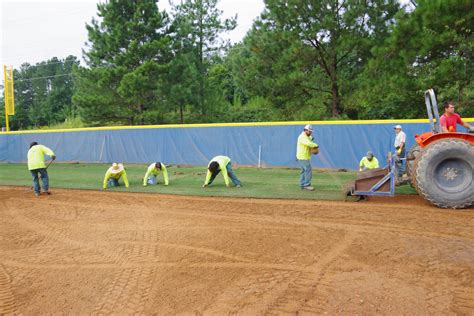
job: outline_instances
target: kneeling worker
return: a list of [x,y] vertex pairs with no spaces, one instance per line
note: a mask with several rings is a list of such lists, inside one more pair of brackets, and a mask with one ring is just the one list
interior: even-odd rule
[[157,175],[158,177],[160,171],[162,171],[164,180],[164,184],[166,187],[169,183],[168,175],[166,167],[163,163],[159,162],[155,162],[157,163],[152,163],[148,168],[143,180],[143,186],[147,186],[147,184],[153,185],[158,184],[157,181]]
[[126,187],[127,189],[129,186],[129,184],[126,172],[122,163],[113,163],[112,165],[107,171],[104,178],[103,183],[103,189],[105,189],[109,187],[115,187],[121,185],[119,184],[119,180],[122,176]]
[[361,171],[379,168],[379,163],[377,159],[373,154],[372,151],[368,151],[365,157],[362,158],[359,164],[359,171]]
[[241,183],[233,171],[231,165],[231,159],[226,156],[217,156],[212,158],[209,164],[205,182],[203,187],[206,187],[212,183],[217,175],[222,171],[222,172],[226,186],[228,187],[230,186],[229,181],[229,176],[233,183],[237,188],[241,187]]

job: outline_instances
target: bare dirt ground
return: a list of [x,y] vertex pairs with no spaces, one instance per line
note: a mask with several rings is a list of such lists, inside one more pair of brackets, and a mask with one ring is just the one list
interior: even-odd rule
[[416,196],[379,199],[358,203],[337,202],[208,198],[68,190],[55,190],[53,195],[37,198],[26,188],[0,187],[0,313],[23,313],[28,314],[51,313],[99,314],[120,313],[193,314],[397,314],[474,314],[474,210],[461,211],[443,210],[432,207]]

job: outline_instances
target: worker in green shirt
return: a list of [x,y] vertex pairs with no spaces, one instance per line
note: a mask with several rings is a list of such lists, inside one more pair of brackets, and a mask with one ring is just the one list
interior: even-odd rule
[[109,187],[115,187],[120,186],[119,181],[119,179],[123,177],[123,180],[125,184],[126,188],[128,188],[129,184],[126,172],[124,167],[123,164],[119,163],[113,163],[112,165],[107,171],[104,178],[103,183],[103,189],[105,189]]
[[148,168],[143,180],[143,186],[147,186],[147,184],[153,185],[157,184],[157,177],[161,171],[163,174],[164,181],[164,185],[167,186],[169,183],[168,175],[166,166],[163,163],[159,162],[155,162],[157,163],[152,163]]
[[361,160],[359,164],[359,171],[369,170],[379,168],[379,162],[375,156],[373,155],[372,151],[368,151],[366,155]]
[[48,195],[50,194],[49,189],[49,180],[48,173],[46,169],[45,160],[44,156],[47,155],[51,157],[53,161],[57,158],[54,153],[50,148],[40,145],[36,142],[31,142],[29,150],[27,154],[28,164],[28,168],[33,178],[33,184],[35,195],[38,196],[40,195],[40,189],[39,178],[40,176],[43,184],[43,191]]
[[234,185],[239,188],[243,185],[241,183],[233,171],[231,165],[231,159],[226,156],[217,156],[211,159],[208,165],[208,169],[205,182],[203,187],[207,187],[208,185],[212,184],[216,176],[222,171],[222,172],[226,186],[228,187],[230,186],[229,179],[230,178]]
[[300,185],[301,189],[305,190],[314,191],[314,187],[311,184],[312,176],[312,172],[311,159],[312,149],[319,148],[318,144],[314,143],[312,133],[313,133],[313,129],[312,125],[307,124],[304,128],[303,132],[299,136],[297,142],[297,159],[300,166]]

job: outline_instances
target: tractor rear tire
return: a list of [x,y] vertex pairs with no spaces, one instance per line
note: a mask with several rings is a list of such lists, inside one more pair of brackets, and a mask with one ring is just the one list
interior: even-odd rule
[[419,194],[434,205],[443,208],[451,208],[455,209],[468,207],[474,204],[474,144],[460,139],[451,138],[436,141],[429,145],[423,150],[423,154],[418,156],[414,164],[413,182]]
[[406,172],[409,178],[409,182],[412,187],[416,187],[414,185],[414,174],[413,170],[414,170],[415,159],[419,156],[421,155],[422,148],[418,145],[420,144],[414,144],[409,150],[407,155],[406,166]]
[[421,150],[422,150],[418,144],[414,144],[409,150],[407,156],[407,157],[406,169],[408,177],[413,175],[413,167],[415,159],[421,154]]

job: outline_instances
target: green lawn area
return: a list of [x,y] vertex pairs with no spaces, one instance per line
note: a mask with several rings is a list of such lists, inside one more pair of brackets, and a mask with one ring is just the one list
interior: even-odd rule
[[[298,183],[299,169],[276,168],[262,169],[242,167],[233,168],[236,174],[243,184],[241,188],[225,187],[222,175],[218,175],[212,186],[205,188],[201,187],[205,179],[206,167],[171,166],[168,170],[171,185],[167,186],[162,185],[163,181],[159,178],[160,185],[142,187],[142,181],[147,166],[143,164],[128,164],[126,168],[130,186],[127,190],[124,186],[107,190],[114,191],[121,191],[172,194],[200,196],[216,196],[239,197],[303,199],[342,200],[342,189],[346,183],[355,179],[356,173],[352,171],[344,172],[321,170],[313,170],[313,185],[317,189],[313,192],[300,190]],[[105,164],[77,164],[55,163],[48,169],[50,180],[50,186],[52,191],[56,188],[65,188],[101,190],[104,175],[109,165]],[[25,164],[0,164],[0,185],[31,186],[31,177]],[[397,194],[416,194],[415,190],[408,186],[397,187]]]

